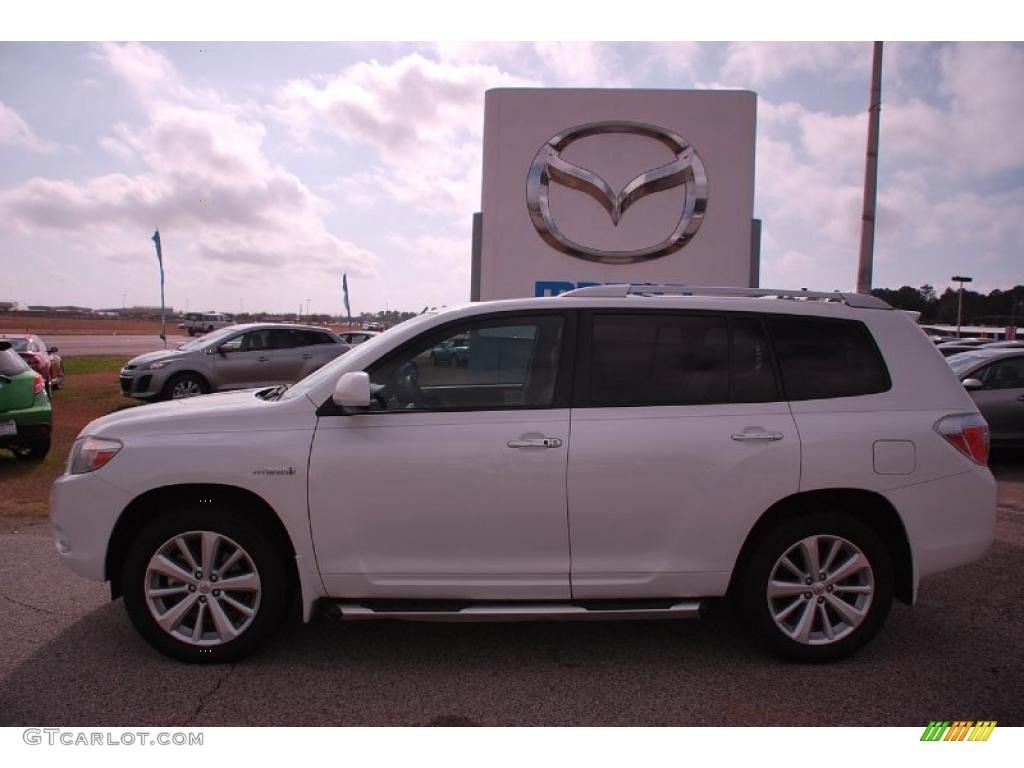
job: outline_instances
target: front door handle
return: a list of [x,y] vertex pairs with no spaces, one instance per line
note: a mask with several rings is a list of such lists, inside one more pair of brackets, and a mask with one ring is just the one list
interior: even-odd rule
[[314,356],[312,354],[308,353],[302,355],[302,359],[310,359]]
[[257,361],[262,362],[264,362],[269,361],[269,357],[263,356],[257,357]]
[[731,435],[731,439],[735,441],[777,441],[783,439],[783,434],[779,432],[746,432]]
[[559,448],[562,444],[562,440],[558,438],[546,437],[541,438],[511,440],[507,442],[507,446],[511,448]]

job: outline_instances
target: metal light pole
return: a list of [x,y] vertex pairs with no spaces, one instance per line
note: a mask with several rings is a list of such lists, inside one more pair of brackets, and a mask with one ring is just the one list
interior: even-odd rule
[[964,283],[972,282],[972,277],[966,276],[952,276],[951,280],[959,282],[958,299],[957,332],[957,338],[961,338],[962,307],[963,291],[963,287]]
[[872,80],[869,108],[869,124],[866,160],[861,240],[857,284],[857,293],[870,294],[872,284],[873,262],[873,251],[877,189],[877,179],[881,86],[882,42],[875,42],[873,53]]

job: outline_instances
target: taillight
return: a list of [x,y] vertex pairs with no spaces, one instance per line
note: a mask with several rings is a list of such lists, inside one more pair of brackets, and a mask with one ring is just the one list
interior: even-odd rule
[[936,422],[935,430],[962,453],[973,461],[981,465],[986,465],[989,457],[989,428],[983,417],[977,413],[972,414],[961,414],[945,417]]
[[45,388],[44,384],[44,380],[41,375],[37,374],[34,380],[33,385],[33,394],[38,395],[43,393]]

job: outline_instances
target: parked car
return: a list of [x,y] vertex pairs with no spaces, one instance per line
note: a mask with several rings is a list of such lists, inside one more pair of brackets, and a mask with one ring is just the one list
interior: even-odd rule
[[[767,648],[788,659],[818,663],[849,656],[880,631],[893,598],[913,604],[922,578],[980,558],[992,539],[997,486],[987,466],[988,428],[965,389],[910,318],[874,296],[773,290],[660,288],[605,285],[583,288],[556,297],[477,303],[418,316],[338,358],[290,388],[222,394],[112,413],[84,427],[49,499],[57,549],[77,573],[110,583],[139,632],[162,653],[192,662],[227,662],[254,650],[281,624],[295,595],[307,621],[318,604],[342,619],[470,620],[688,618],[722,597],[736,606],[745,628]],[[468,369],[430,367],[430,351],[464,337],[471,340],[474,364]]]
[[354,346],[365,342],[377,336],[381,332],[375,331],[362,330],[360,331],[351,331],[339,333],[340,338],[347,344]]
[[994,349],[1017,348],[1024,348],[1024,340],[1020,339],[1015,339],[1011,340],[1005,340],[994,342],[985,346],[984,349]]
[[52,407],[46,392],[43,376],[31,368],[26,361],[14,351],[10,340],[0,338],[0,448],[11,450],[17,460],[42,460],[48,453],[51,445]]
[[200,335],[224,328],[235,323],[232,314],[213,312],[197,313],[191,312],[185,314],[183,326],[189,336]]
[[1009,348],[992,345],[949,357],[946,361],[960,379],[988,424],[993,445],[1006,446],[1024,446],[1024,348]]
[[468,366],[470,349],[468,336],[462,336],[451,339],[447,339],[430,351],[431,365],[436,366],[451,366],[464,367]]
[[14,351],[24,359],[32,369],[42,375],[48,396],[55,390],[64,388],[66,379],[62,358],[57,354],[59,349],[55,346],[48,347],[38,336],[31,334],[23,335],[6,335],[0,336],[0,341],[6,341],[10,343]]
[[334,332],[328,329],[280,323],[257,323],[231,326],[186,343],[174,350],[160,350],[135,357],[121,369],[120,386],[122,394],[143,400],[178,399],[218,391],[294,383],[349,349]]

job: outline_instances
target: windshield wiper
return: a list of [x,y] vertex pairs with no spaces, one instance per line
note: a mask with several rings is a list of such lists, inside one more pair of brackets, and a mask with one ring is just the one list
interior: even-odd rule
[[274,387],[268,390],[264,390],[256,394],[266,401],[278,400],[289,387],[290,385],[282,384]]

